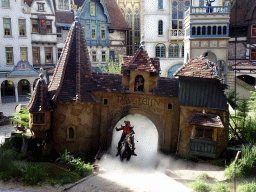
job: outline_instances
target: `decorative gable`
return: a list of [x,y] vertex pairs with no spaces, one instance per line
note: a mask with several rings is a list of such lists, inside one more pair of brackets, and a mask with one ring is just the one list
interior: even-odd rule
[[17,64],[13,69],[13,70],[8,73],[7,76],[7,77],[24,76],[37,76],[40,74],[32,67],[34,66],[31,66],[27,60],[20,60]]

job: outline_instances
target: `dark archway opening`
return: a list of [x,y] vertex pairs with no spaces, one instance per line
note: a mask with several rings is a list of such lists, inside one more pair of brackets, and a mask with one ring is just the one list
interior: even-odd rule
[[19,102],[24,101],[29,101],[29,97],[28,93],[30,93],[30,84],[28,80],[24,79],[23,79],[19,81],[18,86],[18,90]]
[[5,80],[1,85],[1,95],[2,103],[5,103],[16,102],[15,93],[14,83],[13,82],[9,80]]
[[237,77],[242,80],[248,84],[254,87],[255,85],[255,78],[251,76],[247,75],[242,75]]

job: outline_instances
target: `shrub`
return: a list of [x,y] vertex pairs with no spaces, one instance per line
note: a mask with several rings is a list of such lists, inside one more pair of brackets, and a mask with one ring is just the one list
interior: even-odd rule
[[198,178],[196,179],[203,180],[213,180],[213,178],[208,176],[208,174],[206,173],[202,173],[196,177]]
[[[242,173],[240,168],[237,166],[236,165],[236,169],[235,171],[234,162],[231,162],[231,164],[225,168],[224,173],[224,175],[227,179],[234,180],[235,176],[238,178],[241,178],[242,177]],[[236,172],[236,176],[235,174]]]
[[243,184],[238,186],[237,191],[238,192],[256,192],[256,183],[245,183]]
[[220,159],[217,159],[210,162],[212,163],[210,164],[221,167],[225,167],[225,165],[224,161]]
[[191,187],[194,191],[199,192],[209,192],[211,190],[210,186],[203,181],[199,180],[196,181],[191,183],[190,184],[190,189]]
[[30,163],[28,163],[26,167],[24,169],[22,173],[21,181],[22,181],[27,184],[35,185],[39,183],[38,182],[42,181],[46,181],[47,176],[48,176],[46,172],[43,168],[38,165]]
[[228,190],[227,187],[224,187],[226,186],[222,183],[217,182],[214,186],[213,189],[215,192],[230,192],[229,188]]

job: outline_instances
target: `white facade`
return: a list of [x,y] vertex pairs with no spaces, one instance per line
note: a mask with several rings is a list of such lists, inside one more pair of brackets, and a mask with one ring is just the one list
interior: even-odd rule
[[[31,28],[30,21],[30,8],[21,1],[13,1],[9,0],[9,6],[5,6],[1,0],[0,5],[0,19],[1,21],[0,26],[1,24],[0,31],[0,70],[7,71],[11,70],[16,63],[21,60],[21,48],[27,48],[27,59],[31,65],[32,63],[32,54],[31,37],[30,26]],[[6,59],[6,47],[12,48],[13,55],[13,59],[12,63],[7,64]],[[19,28],[19,20],[21,20],[25,21],[25,35],[20,35]],[[10,31],[10,35],[6,34],[5,27],[4,27],[6,19],[9,19]],[[8,25],[8,22],[5,24]]]
[[[151,57],[160,57],[161,76],[168,77],[166,76],[172,77],[173,71],[177,69],[180,65],[186,62],[186,57],[185,50],[185,46],[189,46],[189,44],[184,45],[184,41],[185,33],[184,26],[185,10],[192,6],[199,7],[199,4],[206,6],[206,0],[193,0],[191,5],[191,0],[142,0],[141,3],[142,7],[141,14],[141,34],[142,38],[145,42],[145,46],[150,58]],[[222,0],[216,0],[211,6],[222,6]],[[161,27],[161,23],[159,26],[159,21],[163,22],[162,23],[162,34],[158,27]],[[156,48],[159,44],[160,48]],[[162,52],[163,49],[164,55]]]

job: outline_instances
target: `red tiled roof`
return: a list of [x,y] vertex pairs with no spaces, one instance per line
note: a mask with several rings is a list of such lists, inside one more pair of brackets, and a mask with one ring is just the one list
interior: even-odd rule
[[134,56],[131,57],[131,56],[124,57],[123,60],[124,61],[122,65],[122,73],[124,73],[126,71],[135,70],[140,71],[144,71],[148,72],[153,73],[156,75],[159,75],[160,65],[159,58],[153,58],[155,59],[149,58],[149,57],[146,50],[144,48],[140,47],[136,52]]
[[74,21],[74,13],[70,12],[57,12],[55,13],[56,19],[56,23],[72,24]]
[[40,78],[37,82],[32,96],[26,108],[31,112],[42,112],[51,111],[52,109],[49,102],[48,95],[48,90],[47,85],[44,79]]
[[24,0],[24,1],[28,6],[32,6],[31,5],[33,1],[34,0]]
[[204,58],[195,58],[197,59],[192,59],[190,60],[186,63],[181,66],[174,74],[176,76],[194,77],[203,78],[215,79],[219,79],[216,69],[215,71],[213,65],[209,60],[205,60]]
[[116,2],[115,0],[104,0],[108,12],[111,20],[110,28],[113,29],[129,30],[130,28],[123,15],[121,12],[120,8]]
[[195,112],[188,118],[187,123],[197,125],[209,127],[213,127],[224,128],[224,126],[221,119],[219,115],[215,114],[205,113],[205,114],[197,112]]
[[153,91],[153,95],[161,96],[165,96],[170,97],[170,96],[174,97],[178,97],[179,83],[179,79],[175,78],[163,77],[159,77],[157,82],[157,86]]

